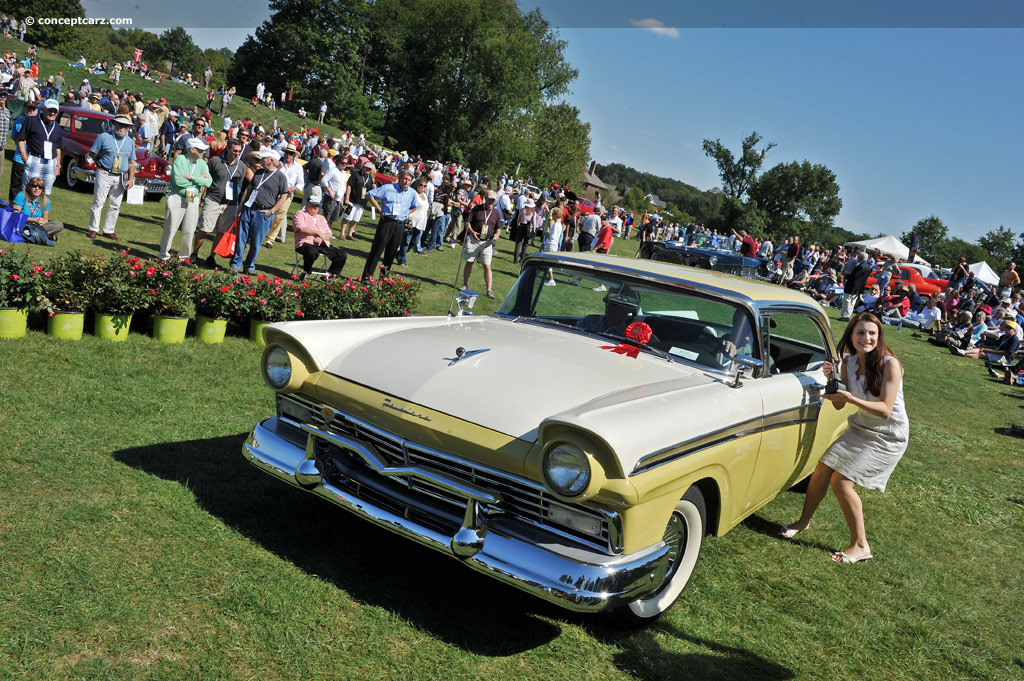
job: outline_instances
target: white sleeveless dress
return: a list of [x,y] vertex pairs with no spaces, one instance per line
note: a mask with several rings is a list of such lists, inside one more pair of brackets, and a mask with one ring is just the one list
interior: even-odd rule
[[[884,492],[888,479],[907,448],[909,436],[909,425],[904,402],[902,377],[890,418],[881,418],[860,409],[848,418],[849,429],[835,441],[821,458],[822,463],[839,472],[860,486]],[[848,391],[858,398],[877,401],[878,396],[869,394],[865,388],[866,378],[857,378],[858,359],[855,355],[845,362],[845,381]],[[884,362],[894,359],[889,355]]]

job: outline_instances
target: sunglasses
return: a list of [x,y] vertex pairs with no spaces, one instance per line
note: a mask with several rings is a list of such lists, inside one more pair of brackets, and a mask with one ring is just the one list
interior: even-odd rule
[[31,189],[39,189],[41,190],[45,188],[44,185],[39,185],[31,184],[27,186]]

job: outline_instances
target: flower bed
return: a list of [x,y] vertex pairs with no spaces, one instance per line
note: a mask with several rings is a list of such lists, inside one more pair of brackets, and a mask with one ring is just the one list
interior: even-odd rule
[[299,281],[297,277],[286,279],[270,275],[233,275],[220,270],[209,272],[186,268],[177,263],[146,262],[124,251],[107,257],[77,252],[66,253],[44,262],[33,261],[29,254],[16,254],[0,250],[0,302],[21,309],[45,309],[51,317],[58,312],[83,312],[90,310],[107,315],[151,314],[157,316],[190,317],[194,314],[205,318],[221,320],[269,322],[399,316],[409,316],[418,286],[398,277],[366,281],[340,278]]

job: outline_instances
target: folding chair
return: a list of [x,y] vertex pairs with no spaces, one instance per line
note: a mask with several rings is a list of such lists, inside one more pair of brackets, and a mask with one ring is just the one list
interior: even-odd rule
[[[313,265],[312,270],[309,276],[318,277],[329,277],[328,269],[330,265],[330,261],[325,254],[321,253]],[[303,272],[302,263],[302,256],[296,251],[294,251],[295,259],[291,273],[292,277]]]

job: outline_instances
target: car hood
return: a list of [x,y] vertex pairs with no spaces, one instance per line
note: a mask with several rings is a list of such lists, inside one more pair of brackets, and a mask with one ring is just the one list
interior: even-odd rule
[[[325,364],[324,371],[382,392],[527,441],[537,440],[537,429],[543,420],[553,418],[593,429],[610,416],[608,409],[645,397],[669,393],[711,383],[721,385],[722,380],[688,365],[641,353],[634,358],[608,350],[617,343],[566,330],[494,318],[462,320],[409,320],[409,325],[381,319],[380,333],[371,333],[372,324],[364,324],[361,334]],[[458,359],[457,348],[464,348],[463,358]]]

